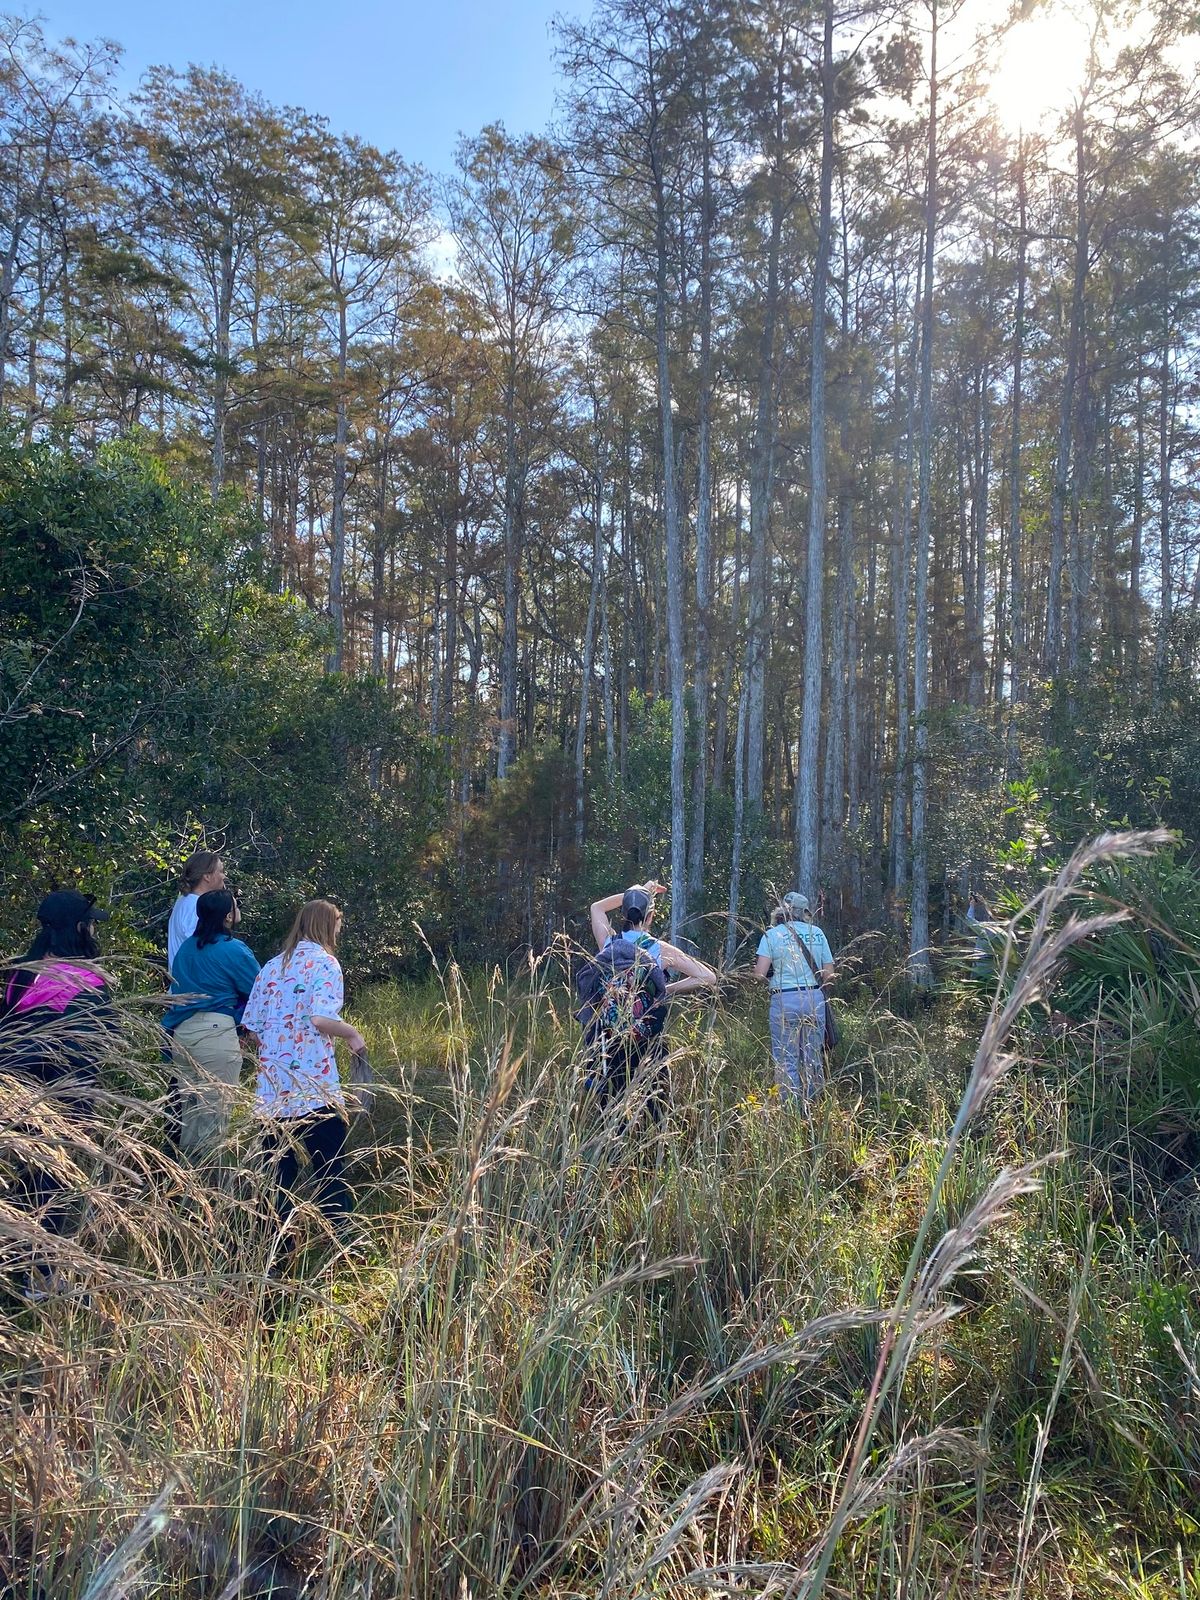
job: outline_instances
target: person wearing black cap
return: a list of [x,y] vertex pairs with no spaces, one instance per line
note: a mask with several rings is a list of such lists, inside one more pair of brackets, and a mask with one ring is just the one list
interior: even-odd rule
[[[650,930],[656,898],[666,892],[665,886],[651,881],[644,884],[634,884],[624,891],[594,902],[590,909],[590,922],[598,951],[602,951],[612,939],[624,939],[641,949],[665,972],[680,975],[665,984],[667,997],[716,986],[717,972],[706,964],[669,943],[655,939]],[[621,933],[614,933],[608,913],[619,908],[622,913],[624,927]]]
[[25,1016],[38,1012],[62,1017],[77,1002],[99,995],[107,996],[107,980],[96,968],[76,963],[96,961],[100,953],[95,925],[108,919],[109,913],[95,906],[95,898],[72,890],[57,890],[44,898],[37,911],[39,930],[25,958],[25,964],[5,975],[0,1018]]
[[[58,890],[45,897],[38,908],[39,929],[23,963],[0,976],[0,1070],[47,1088],[60,1109],[83,1114],[91,1107],[105,1036],[113,1026],[108,979],[94,964],[100,953],[95,925],[108,919],[108,912],[96,907],[94,898],[71,890]],[[18,1186],[22,1198],[48,1232],[64,1233],[71,1213],[69,1189],[53,1172],[28,1164]]]

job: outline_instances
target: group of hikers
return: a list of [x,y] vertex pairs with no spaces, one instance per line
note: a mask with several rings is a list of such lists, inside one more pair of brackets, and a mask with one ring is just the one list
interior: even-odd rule
[[336,951],[343,924],[342,911],[327,899],[313,899],[300,906],[280,952],[261,967],[247,943],[234,935],[242,917],[235,896],[226,886],[224,863],[216,852],[198,851],[185,863],[182,892],[172,910],[168,931],[168,972],[178,1003],[164,1014],[175,1074],[173,1130],[182,1154],[197,1161],[224,1144],[244,1060],[239,1028],[256,1042],[255,1113],[261,1119],[268,1159],[275,1169],[281,1210],[285,1210],[299,1169],[299,1147],[307,1152],[321,1208],[337,1220],[349,1215],[353,1200],[343,1172],[348,1125],[345,1098],[337,1067],[334,1041],[343,1039],[354,1056],[366,1054],[364,1036],[341,1017],[345,983]]
[[[715,969],[673,944],[654,938],[652,927],[656,899],[667,891],[653,880],[592,903],[590,925],[597,948],[597,957],[583,964],[579,977],[580,1012],[588,1054],[588,1085],[603,1102],[625,1092],[633,1077],[643,1076],[650,1115],[660,1118],[669,1086],[661,1064],[665,1058],[664,1030],[670,998],[687,992],[715,988],[719,980]],[[831,1016],[824,990],[834,976],[833,956],[824,931],[813,922],[809,898],[796,890],[784,895],[758,945],[754,975],[770,985],[769,1022],[777,1091],[783,1100],[808,1105],[822,1087],[825,1048],[831,1041]],[[622,930],[613,931],[609,914],[620,908]]]
[[[187,860],[166,932],[170,1003],[162,1018],[173,1085],[167,1100],[168,1135],[181,1157],[198,1166],[217,1165],[228,1144],[233,1106],[247,1052],[256,1060],[254,1107],[263,1159],[272,1173],[279,1220],[291,1212],[303,1151],[308,1157],[311,1199],[343,1234],[354,1205],[344,1162],[350,1120],[334,1048],[340,1038],[357,1061],[366,1062],[362,1033],[341,1017],[345,990],[337,952],[344,916],[332,901],[316,898],[301,905],[280,951],[262,966],[238,932],[242,917],[219,852],[200,849]],[[651,1118],[662,1119],[669,1088],[664,1030],[671,998],[716,987],[719,975],[710,965],[652,932],[656,903],[667,890],[652,880],[594,902],[589,913],[596,954],[579,962],[577,1018],[583,1031],[586,1093],[607,1108],[638,1083]],[[38,931],[24,960],[0,976],[0,1071],[50,1093],[56,1106],[82,1115],[93,1102],[106,1037],[117,1034],[116,1012],[101,958],[98,928],[110,915],[80,891],[56,889],[38,905]],[[770,985],[770,1038],[779,1097],[806,1106],[820,1090],[831,1023],[824,992],[834,972],[831,948],[803,893],[785,894],[759,944],[753,973]],[[44,1163],[27,1163],[18,1198],[52,1234],[66,1231],[74,1209],[69,1188]]]
[[[362,1034],[342,1018],[343,976],[336,952],[343,919],[339,907],[321,898],[301,905],[279,953],[262,965],[237,933],[241,915],[218,853],[202,850],[189,858],[167,930],[171,1005],[162,1016],[173,1083],[167,1098],[168,1140],[187,1162],[220,1174],[244,1059],[243,1038],[253,1040],[257,1066],[254,1100],[260,1161],[273,1178],[276,1214],[282,1223],[293,1208],[302,1152],[307,1154],[312,1199],[343,1236],[354,1205],[343,1156],[348,1134],[346,1098],[338,1070],[333,1041],[343,1039],[354,1056],[366,1056]],[[108,978],[102,967],[98,928],[110,915],[89,896],[73,890],[55,890],[38,905],[38,931],[23,961],[0,975],[0,1072],[46,1096],[57,1113],[84,1118],[94,1109],[100,1068],[122,1033]],[[64,1235],[76,1222],[79,1198],[48,1161],[37,1158],[38,1128],[17,1107],[15,1132],[25,1134],[15,1198],[51,1234]],[[48,1263],[34,1260],[27,1275],[27,1295],[43,1299],[54,1275]],[[283,1263],[294,1241],[290,1237],[277,1258]]]

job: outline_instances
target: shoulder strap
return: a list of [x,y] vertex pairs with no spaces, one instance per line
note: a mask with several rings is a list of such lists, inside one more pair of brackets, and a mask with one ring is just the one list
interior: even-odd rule
[[0,1003],[0,1016],[15,1008],[21,997],[33,985],[35,974],[27,968],[17,968],[4,974],[4,991]]

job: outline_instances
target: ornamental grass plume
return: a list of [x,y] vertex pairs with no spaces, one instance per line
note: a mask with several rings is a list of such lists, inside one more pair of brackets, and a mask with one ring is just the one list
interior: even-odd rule
[[[860,1486],[886,1400],[905,1377],[922,1321],[1014,1198],[1037,1187],[1034,1168],[1000,1174],[964,1224],[947,1237],[922,1269],[925,1247],[947,1179],[967,1131],[1016,1061],[1007,1044],[1019,1016],[1043,995],[1050,977],[1071,946],[1128,918],[1125,909],[1083,919],[1072,915],[1056,927],[1054,919],[1088,870],[1104,862],[1148,856],[1172,841],[1165,829],[1104,834],[1078,847],[1051,882],[1008,924],[996,992],[888,1322],[857,1433],[845,1464],[837,1500],[810,1574],[794,1595],[812,1600],[821,1595],[842,1533],[858,1512]],[[1016,952],[1016,930],[1031,914],[1034,920],[1025,954],[1007,994],[1003,989]]]
[[[0,1309],[8,1381],[0,1491],[0,1587],[67,1600],[194,1592],[232,1600],[268,1592],[317,1600],[454,1600],[503,1594],[507,1600],[821,1594],[842,1534],[925,1485],[924,1470],[979,1462],[985,1432],[971,1411],[906,1422],[895,1401],[916,1356],[957,1314],[954,1287],[986,1241],[1045,1175],[1040,1164],[1003,1166],[971,1204],[947,1204],[946,1185],[969,1123],[1003,1079],[1019,1003],[1042,991],[1059,955],[1094,924],[1062,919],[1062,902],[1089,861],[1150,849],[1157,838],[1138,835],[1083,852],[1039,899],[1025,965],[997,996],[944,1147],[922,1136],[938,1169],[927,1197],[902,1124],[889,1122],[873,1148],[864,1121],[828,1102],[808,1120],[746,1113],[745,1087],[766,1057],[742,1015],[721,1014],[744,1053],[735,1060],[707,1010],[682,1011],[668,1065],[679,1084],[662,1126],[636,1116],[644,1088],[607,1121],[580,1104],[581,1051],[553,960],[530,965],[508,987],[439,974],[437,1027],[409,1000],[432,1064],[375,1051],[382,1077],[375,1111],[353,1133],[363,1249],[348,1256],[313,1206],[295,1208],[296,1275],[271,1275],[280,1233],[250,1118],[237,1118],[226,1176],[186,1167],[161,1148],[162,1076],[155,1044],[130,1008],[128,1042],[105,1060],[96,1116],[74,1119],[0,1069],[0,1181],[28,1158],[46,1162],[78,1191],[78,1227],[58,1238],[7,1195],[0,1202],[0,1266],[11,1278],[32,1253],[57,1266],[71,1291],[33,1306],[7,1299]],[[917,1233],[898,1292],[885,1292],[896,1238],[909,1247],[909,1219],[878,1215],[892,1191],[872,1170],[889,1162]],[[771,1500],[791,1452],[804,1503]],[[929,1247],[943,1209],[961,1218]],[[793,1516],[772,1549],[759,1534]],[[390,1013],[372,1029],[373,1046],[396,1021]]]

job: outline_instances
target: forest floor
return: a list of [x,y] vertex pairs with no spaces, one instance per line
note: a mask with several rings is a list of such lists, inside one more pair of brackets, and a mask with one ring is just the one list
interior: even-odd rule
[[246,1178],[187,1175],[160,1154],[153,1121],[130,1098],[104,1137],[85,1226],[63,1253],[61,1290],[32,1308],[5,1297],[0,1545],[14,1595],[60,1600],[131,1596],[353,1600],[730,1596],[1200,1596],[1198,1303],[1185,1179],[1166,1198],[1140,1179],[1140,1132],[1119,1121],[1119,1073],[1088,1047],[1067,1051],[1031,1022],[970,1121],[959,1114],[987,1007],[964,994],[904,1018],[865,993],[849,1003],[830,1088],[809,1118],[774,1097],[762,996],[678,1004],[671,1026],[672,1109],[663,1127],[624,1128],[579,1108],[577,1031],[562,978],[547,970],[519,979],[378,987],[356,1009],[385,1083],[352,1135],[360,1208],[350,1243],[324,1238],[316,1215],[296,1213],[301,1249],[286,1274],[269,1274],[279,1242],[262,1223],[262,1190]]

